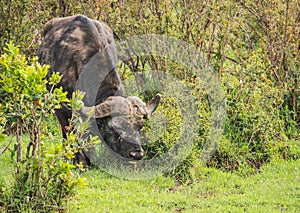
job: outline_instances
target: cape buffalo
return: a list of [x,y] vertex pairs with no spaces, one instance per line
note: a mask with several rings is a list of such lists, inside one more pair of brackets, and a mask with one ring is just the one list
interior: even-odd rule
[[[93,105],[95,109],[93,115],[96,120],[101,137],[111,149],[126,158],[137,160],[141,159],[144,155],[139,136],[139,132],[143,125],[143,120],[155,110],[159,103],[161,95],[157,95],[150,103],[146,104],[139,98],[134,96],[125,97],[116,68],[117,58],[116,48],[113,37],[113,33],[109,26],[101,22],[94,20],[82,15],[76,15],[63,18],[55,18],[51,20],[45,25],[44,38],[39,48],[38,53],[40,63],[50,65],[48,77],[54,72],[58,72],[63,75],[59,85],[68,93],[69,99],[76,88],[81,88],[86,94],[84,101],[85,107],[81,110],[85,115]],[[72,111],[62,104],[62,108],[55,112],[61,125],[64,138],[66,136]]]

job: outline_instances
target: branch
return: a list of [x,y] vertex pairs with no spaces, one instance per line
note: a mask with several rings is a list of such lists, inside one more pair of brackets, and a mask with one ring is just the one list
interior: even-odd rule
[[[230,57],[223,55],[224,58],[233,62],[244,67],[245,65],[243,63],[236,60]],[[215,55],[219,54],[219,53],[212,51],[211,53]]]
[[14,137],[10,137],[10,141],[9,142],[2,152],[1,152],[0,156],[4,154],[7,150],[11,144],[12,142],[12,138]]

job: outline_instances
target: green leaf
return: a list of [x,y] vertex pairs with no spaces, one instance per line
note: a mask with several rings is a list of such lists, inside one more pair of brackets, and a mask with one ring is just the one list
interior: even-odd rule
[[5,142],[6,138],[6,135],[4,134],[0,134],[0,143],[3,142]]
[[[54,72],[49,79],[48,83],[51,85],[55,85],[59,83],[62,77],[63,76],[58,73],[59,72]],[[43,68],[48,70],[50,66],[46,66]]]

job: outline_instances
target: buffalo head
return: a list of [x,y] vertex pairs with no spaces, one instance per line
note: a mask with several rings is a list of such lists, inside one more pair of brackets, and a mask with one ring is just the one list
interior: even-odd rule
[[[122,156],[129,159],[139,160],[143,158],[144,152],[141,145],[139,133],[144,124],[144,119],[151,115],[157,107],[161,99],[161,95],[157,94],[147,105],[139,98],[135,96],[124,97],[120,96],[111,96],[105,100],[105,101],[94,107],[94,111],[92,116],[96,119],[98,128],[102,137],[102,138],[111,149]],[[83,107],[82,112],[86,115],[91,109],[91,107]]]

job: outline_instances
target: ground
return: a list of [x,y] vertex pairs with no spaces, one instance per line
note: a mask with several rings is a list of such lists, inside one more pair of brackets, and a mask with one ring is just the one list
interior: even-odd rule
[[69,212],[300,212],[300,160],[296,161],[291,161],[275,160],[269,164],[263,167],[260,173],[246,177],[233,173],[229,173],[210,168],[203,167],[199,172],[199,176],[195,179],[193,183],[185,184],[180,184],[173,179],[166,177],[161,177],[152,180],[132,181],[116,178],[109,175],[99,170],[92,170],[83,174],[87,179],[89,185],[79,190],[77,195],[70,203]]
[[[239,172],[224,172],[214,168],[208,168],[204,166],[199,166],[192,181],[181,183],[172,178],[163,176],[152,179],[135,181],[118,178],[110,175],[98,169],[94,169],[81,173],[81,176],[86,178],[88,185],[78,189],[75,197],[68,202],[67,212],[75,213],[78,212],[100,213],[105,212],[150,212],[215,212],[286,212],[300,212],[300,160],[289,160],[273,159],[271,162],[261,168],[260,171],[252,175],[246,175]],[[13,169],[9,152],[0,155],[0,186],[8,186],[12,184]]]

